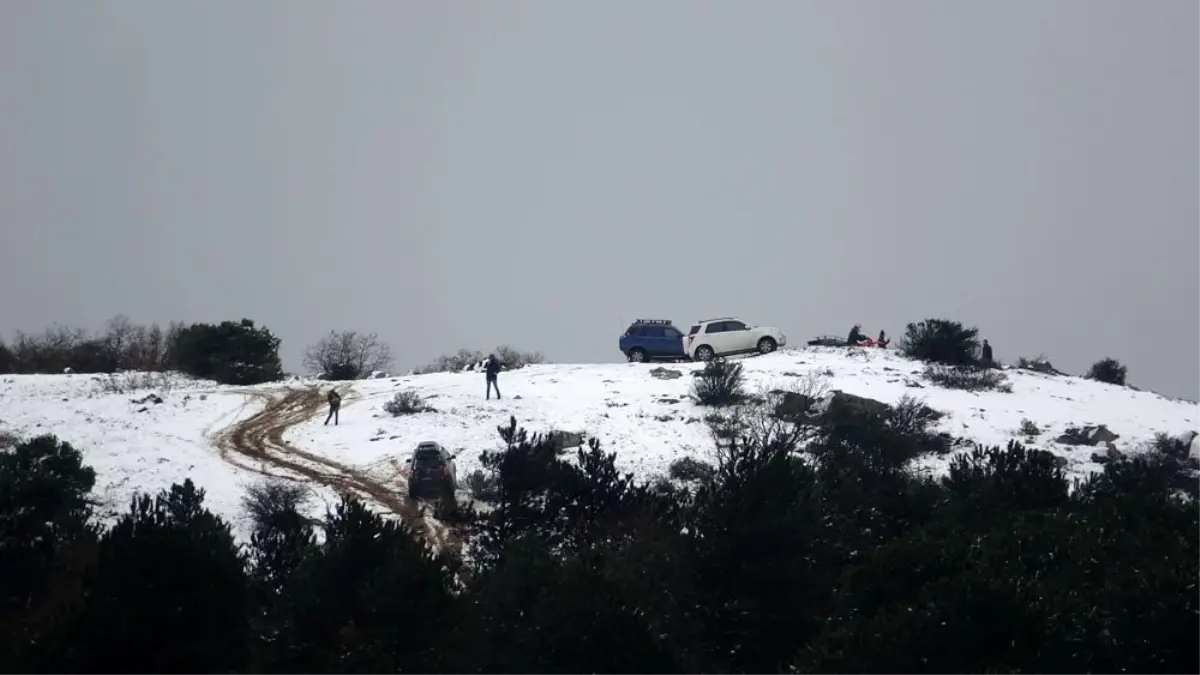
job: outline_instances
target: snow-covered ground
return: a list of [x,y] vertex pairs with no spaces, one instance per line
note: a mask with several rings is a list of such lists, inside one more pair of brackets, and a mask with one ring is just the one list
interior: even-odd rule
[[[665,472],[671,461],[686,454],[705,459],[713,448],[710,432],[701,419],[707,411],[687,398],[697,364],[662,364],[683,374],[677,379],[660,379],[649,374],[658,364],[542,364],[501,374],[499,384],[505,399],[486,401],[484,376],[476,372],[415,375],[355,382],[344,403],[338,426],[323,426],[324,414],[291,428],[284,438],[294,446],[370,472],[386,473],[394,461],[403,461],[419,441],[433,440],[458,453],[459,478],[478,468],[481,452],[501,446],[496,427],[507,424],[511,414],[528,431],[568,430],[599,438],[606,450],[616,452],[619,466],[644,478]],[[258,476],[223,462],[212,442],[212,434],[254,413],[258,403],[246,395],[249,389],[151,376],[117,375],[115,384],[131,390],[114,392],[107,376],[45,375],[0,377],[0,428],[26,436],[50,432],[80,449],[98,474],[96,494],[111,510],[124,511],[135,491],[154,492],[189,477],[206,490],[208,507],[227,518],[244,534],[240,501],[245,485]],[[921,378],[922,366],[891,351],[808,348],[742,360],[750,390],[792,389],[814,376],[827,388],[892,403],[907,394],[946,414],[938,429],[993,446],[1018,437],[1022,419],[1032,420],[1042,431],[1031,444],[1065,456],[1069,472],[1079,475],[1100,469],[1091,459],[1094,447],[1061,445],[1052,441],[1069,426],[1105,425],[1119,436],[1114,445],[1125,452],[1138,452],[1158,431],[1174,434],[1198,430],[1198,404],[1079,378],[1007,370],[1012,392],[970,393],[939,388]],[[394,418],[382,411],[383,404],[402,389],[419,392],[436,411]],[[944,470],[949,458],[926,458],[919,467],[936,472]],[[162,404],[132,403],[152,391],[162,396]],[[265,388],[288,387],[297,383],[276,383]]]

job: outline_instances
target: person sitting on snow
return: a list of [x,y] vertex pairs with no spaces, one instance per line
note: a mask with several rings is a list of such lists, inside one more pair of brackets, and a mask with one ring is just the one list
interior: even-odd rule
[[870,339],[863,335],[861,331],[862,327],[860,323],[856,323],[851,330],[847,339],[847,346],[864,346],[871,341]]
[[890,341],[886,336],[885,331],[881,329],[880,333],[875,345],[880,348],[887,348]]

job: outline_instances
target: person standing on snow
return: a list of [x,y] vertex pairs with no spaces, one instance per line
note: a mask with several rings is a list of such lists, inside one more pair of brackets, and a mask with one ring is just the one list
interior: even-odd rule
[[498,374],[501,369],[501,364],[495,354],[489,354],[488,358],[485,365],[485,372],[487,387],[487,399],[490,400],[490,393],[494,387],[498,400],[502,398],[497,384]]
[[340,408],[341,398],[335,389],[331,389],[327,397],[329,408],[329,412],[324,424],[327,425],[332,418],[336,427],[338,424],[338,417]]
[[993,364],[993,349],[985,338],[982,343],[982,352],[981,357],[982,364],[986,367],[991,367]]

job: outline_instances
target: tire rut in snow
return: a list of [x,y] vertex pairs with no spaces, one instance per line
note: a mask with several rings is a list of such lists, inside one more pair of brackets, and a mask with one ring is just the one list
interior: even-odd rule
[[[268,476],[294,479],[298,476],[308,482],[323,485],[343,494],[351,494],[369,501],[397,516],[426,538],[437,551],[448,545],[457,548],[458,537],[448,536],[444,526],[426,518],[420,505],[408,497],[405,478],[399,475],[395,478],[403,484],[387,486],[356,469],[325,457],[297,448],[283,439],[287,430],[318,415],[322,409],[325,401],[318,386],[282,390],[249,392],[264,403],[260,411],[218,433],[214,440],[223,459],[238,467]],[[280,470],[282,474],[273,472],[269,469]]]

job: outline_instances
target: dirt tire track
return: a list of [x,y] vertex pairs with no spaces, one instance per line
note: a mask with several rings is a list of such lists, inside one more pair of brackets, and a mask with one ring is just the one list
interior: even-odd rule
[[[383,484],[359,470],[322,456],[297,448],[283,439],[290,428],[320,415],[326,401],[318,384],[305,387],[248,392],[249,396],[263,401],[263,408],[253,415],[229,426],[213,436],[213,442],[224,460],[238,467],[268,476],[292,479],[298,476],[307,481],[328,487],[342,494],[350,494],[374,503],[397,516],[424,537],[438,551],[447,545],[459,549],[459,537],[446,536],[445,526],[426,518],[422,506],[408,497],[406,482],[397,489]],[[282,474],[270,472],[267,467],[282,470]]]

